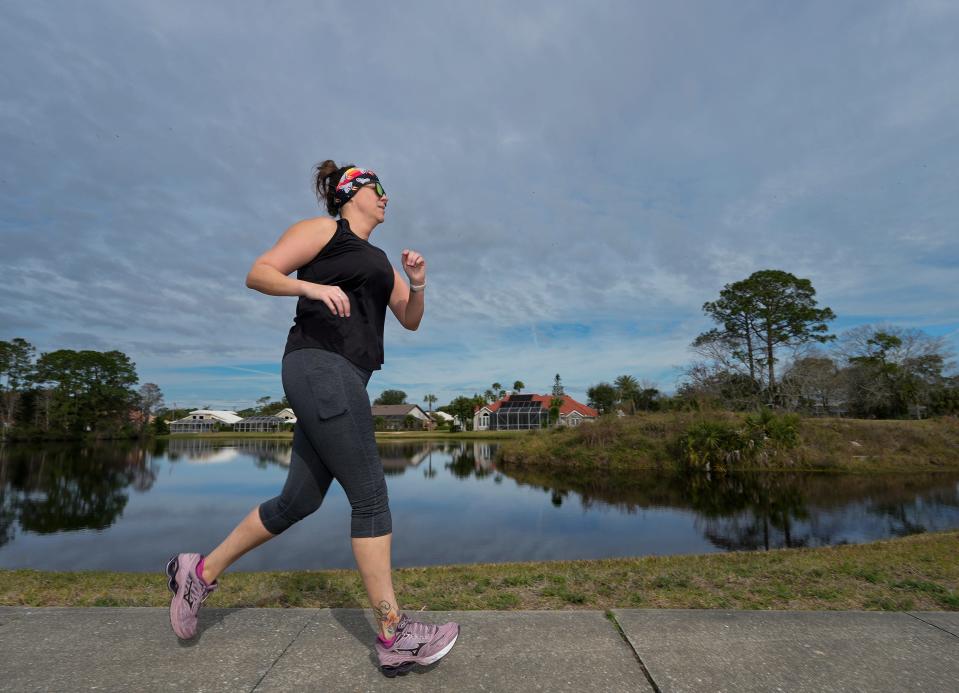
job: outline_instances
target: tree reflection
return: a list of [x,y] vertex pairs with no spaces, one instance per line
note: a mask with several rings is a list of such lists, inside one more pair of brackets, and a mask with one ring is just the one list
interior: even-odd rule
[[[696,514],[695,524],[711,544],[726,551],[832,545],[845,542],[842,535],[851,532],[901,536],[937,528],[948,509],[959,507],[959,475],[948,473],[903,475],[840,475],[776,472],[738,472],[722,474],[660,472],[653,470],[632,471],[511,469],[501,470],[520,484],[542,489],[557,508],[575,494],[585,510],[598,503],[632,513],[642,509],[661,507],[688,509]],[[885,519],[888,527],[878,527],[870,518]]]
[[53,532],[87,529],[104,529],[116,521],[128,503],[127,486],[143,492],[151,488],[156,478],[156,469],[146,451],[130,442],[112,442],[86,447],[65,444],[25,445],[9,446],[0,451],[0,545],[11,541],[14,535],[13,526],[14,522],[23,530],[44,534]]
[[444,466],[456,477],[462,479],[473,477],[482,479],[497,472],[494,462],[496,450],[496,446],[485,442],[477,441],[469,441],[460,444],[459,448],[451,450],[451,462]]

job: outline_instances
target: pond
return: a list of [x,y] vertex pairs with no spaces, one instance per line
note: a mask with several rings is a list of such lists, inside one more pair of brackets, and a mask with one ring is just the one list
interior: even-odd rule
[[[959,528],[959,473],[856,475],[771,472],[715,476],[638,472],[616,475],[498,471],[495,462],[496,443],[465,441],[380,444],[394,521],[393,557],[395,566],[699,553],[858,543],[922,532]],[[284,439],[195,439],[160,440],[148,448],[134,443],[111,443],[90,447],[63,445],[8,445],[0,451],[0,569],[161,571],[171,553],[211,550],[252,507],[280,492],[290,457],[290,443]],[[354,566],[349,541],[350,508],[340,486],[334,484],[320,510],[236,563],[236,570],[322,569]]]

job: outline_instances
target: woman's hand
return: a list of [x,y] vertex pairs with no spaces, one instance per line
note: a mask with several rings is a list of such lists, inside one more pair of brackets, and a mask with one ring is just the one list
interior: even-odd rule
[[405,249],[402,253],[402,266],[412,285],[413,284],[419,285],[425,283],[426,271],[426,266],[425,259],[416,251]]
[[348,297],[339,286],[318,284],[313,282],[302,281],[302,296],[315,300],[322,301],[326,304],[333,314],[342,317],[350,317],[350,303]]

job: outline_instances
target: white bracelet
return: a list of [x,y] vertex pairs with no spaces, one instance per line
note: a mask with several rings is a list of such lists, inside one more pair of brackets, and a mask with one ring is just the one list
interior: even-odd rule
[[426,286],[426,281],[424,280],[423,284],[418,285],[410,284],[410,290],[413,292],[420,292],[424,290]]

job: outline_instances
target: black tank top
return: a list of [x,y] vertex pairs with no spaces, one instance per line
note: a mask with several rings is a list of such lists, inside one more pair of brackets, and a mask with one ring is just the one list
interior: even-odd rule
[[284,354],[303,348],[319,348],[340,354],[355,364],[368,370],[379,370],[384,362],[383,336],[385,315],[394,282],[394,271],[385,253],[351,231],[346,219],[338,219],[335,233],[331,239],[311,261],[297,270],[297,279],[323,284],[339,286],[349,298],[351,315],[347,318],[336,316],[323,301],[299,297],[294,324],[290,330]]

